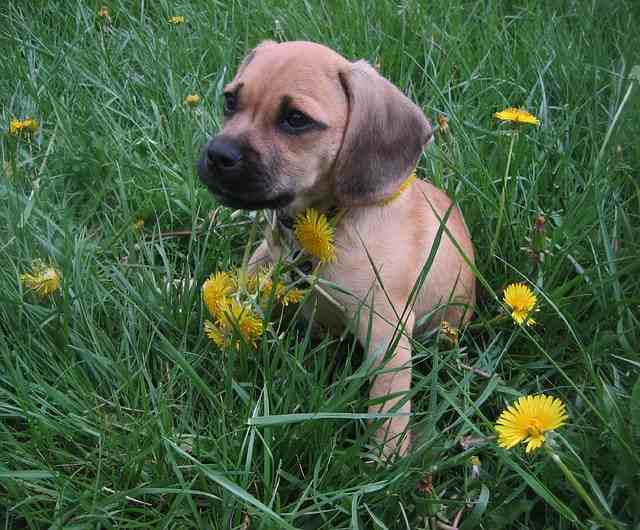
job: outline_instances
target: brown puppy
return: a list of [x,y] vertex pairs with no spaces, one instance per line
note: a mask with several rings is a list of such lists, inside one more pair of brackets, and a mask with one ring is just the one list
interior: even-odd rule
[[[408,180],[433,132],[421,110],[363,60],[353,63],[324,46],[306,42],[262,43],[245,58],[232,82],[225,87],[225,122],[223,130],[205,146],[198,168],[201,180],[223,204],[236,208],[277,210],[276,229],[310,206],[324,213],[338,206],[344,213],[335,229],[337,260],[320,268],[325,287],[315,295],[316,318],[324,325],[336,331],[349,324],[376,363],[387,362],[372,383],[369,397],[378,404],[370,406],[370,413],[393,412],[399,413],[380,427],[375,435],[385,455],[406,453],[409,446],[407,430],[411,405],[406,396],[411,384],[411,338],[417,323],[430,314],[425,329],[436,327],[443,318],[458,326],[468,318],[475,300],[475,280],[468,263],[474,260],[473,246],[461,215],[445,194],[427,182]],[[410,301],[411,292],[429,256],[442,221],[449,212],[445,229],[429,273],[416,298]],[[281,251],[268,236],[252,257],[252,265],[278,260]],[[396,333],[402,333],[393,355],[382,357]],[[337,284],[349,293],[330,288],[327,282]]]

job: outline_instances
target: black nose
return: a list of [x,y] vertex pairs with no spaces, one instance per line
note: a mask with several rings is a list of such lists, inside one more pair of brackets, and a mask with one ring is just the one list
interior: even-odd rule
[[207,148],[207,156],[208,164],[214,168],[221,171],[230,170],[236,168],[242,160],[242,154],[240,149],[236,143],[223,138],[218,138],[211,140]]

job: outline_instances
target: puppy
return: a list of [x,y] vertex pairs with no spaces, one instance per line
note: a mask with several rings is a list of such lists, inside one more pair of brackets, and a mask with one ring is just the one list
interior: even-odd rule
[[[475,259],[472,243],[461,214],[444,193],[427,182],[410,178],[425,146],[432,138],[432,127],[419,108],[365,61],[351,62],[329,48],[310,42],[275,43],[268,40],[249,53],[224,91],[224,128],[205,145],[197,168],[201,180],[223,205],[248,210],[267,209],[276,211],[275,230],[285,230],[295,216],[311,207],[327,214],[338,207],[342,213],[335,232],[336,260],[319,268],[324,287],[310,298],[317,321],[336,332],[348,324],[371,356],[375,356],[374,365],[385,364],[371,383],[369,412],[393,414],[377,429],[375,437],[384,457],[406,453],[409,448],[408,426],[411,403],[407,398],[412,378],[411,337],[422,320],[424,330],[433,329],[444,319],[458,327],[468,319],[475,302],[475,278],[469,265]],[[281,250],[271,237],[265,238],[251,259],[251,267],[279,260]],[[411,293],[428,259],[443,223],[435,258],[417,295]],[[328,288],[331,283],[342,289]]]

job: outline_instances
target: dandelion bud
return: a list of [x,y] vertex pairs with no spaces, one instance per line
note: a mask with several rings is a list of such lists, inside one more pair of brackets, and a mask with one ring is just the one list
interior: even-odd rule
[[436,119],[438,126],[438,130],[443,134],[448,134],[449,132],[449,118],[443,115],[439,114]]

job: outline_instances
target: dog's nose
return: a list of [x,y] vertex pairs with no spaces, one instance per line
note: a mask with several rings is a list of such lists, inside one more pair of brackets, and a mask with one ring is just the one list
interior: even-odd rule
[[210,166],[222,171],[234,169],[242,161],[242,154],[240,149],[236,143],[225,139],[219,138],[211,141],[207,148],[207,159]]

